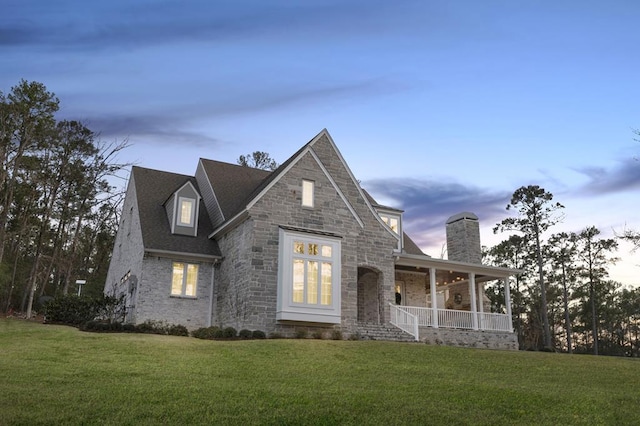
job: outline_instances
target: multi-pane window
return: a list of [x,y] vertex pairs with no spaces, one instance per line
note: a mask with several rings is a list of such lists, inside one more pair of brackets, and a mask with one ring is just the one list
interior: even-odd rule
[[194,226],[195,210],[195,201],[194,199],[179,197],[178,209],[178,225],[183,226]]
[[332,301],[332,283],[333,265],[332,246],[315,242],[293,241],[292,266],[293,270],[292,277],[292,302],[313,305],[331,305]]
[[307,207],[314,207],[314,182],[307,180],[302,180],[302,206]]
[[196,297],[197,286],[198,268],[198,264],[193,264],[181,262],[173,262],[171,295],[176,296]]
[[341,296],[340,292],[341,274],[341,238],[286,230],[282,229],[280,239],[280,250],[278,278],[278,293],[277,320],[286,320],[339,324],[341,320]]
[[380,217],[391,229],[394,233],[399,234],[399,221],[397,217],[386,215],[382,215],[381,213]]

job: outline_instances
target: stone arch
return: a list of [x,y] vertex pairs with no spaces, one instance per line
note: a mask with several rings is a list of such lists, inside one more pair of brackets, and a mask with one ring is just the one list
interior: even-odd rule
[[376,268],[368,266],[359,266],[357,270],[358,271],[357,292],[357,316],[358,322],[365,323],[371,323],[380,324],[384,323],[383,285],[383,275],[381,271]]

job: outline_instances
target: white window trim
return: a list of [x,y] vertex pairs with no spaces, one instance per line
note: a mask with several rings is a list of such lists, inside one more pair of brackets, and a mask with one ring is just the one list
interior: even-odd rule
[[[398,244],[396,248],[397,251],[401,251],[403,247],[402,248],[403,242],[402,215],[400,214],[391,213],[384,211],[378,213],[380,217],[385,225],[389,230],[398,240]],[[383,221],[385,217],[389,219],[393,218],[397,220],[397,232],[393,231],[390,226],[390,225]]]
[[[315,205],[315,182],[311,180],[306,179],[302,179],[301,203],[303,207],[313,208]],[[305,199],[310,197],[310,203],[305,203]]]
[[[179,298],[197,299],[199,283],[200,265],[196,263],[192,263],[181,261],[172,261],[171,266],[170,297]],[[173,271],[176,263],[183,263],[183,274],[182,285],[180,294],[173,294]],[[189,265],[196,265],[196,276],[195,291],[193,296],[186,294],[187,279],[188,269]]]
[[[176,214],[176,225],[186,227],[191,227],[195,226],[196,204],[196,200],[192,198],[179,196],[178,199]],[[188,223],[182,222],[182,216],[181,211],[183,202],[189,202],[191,205],[191,209],[189,221]]]
[[[279,320],[341,324],[341,242],[340,238],[334,238],[301,232],[280,229],[277,309],[276,319]],[[293,250],[293,243],[300,240],[306,244],[313,243],[331,246],[332,250],[331,262],[332,266],[332,300],[330,305],[299,303],[293,303],[293,261],[294,257]],[[322,261],[321,257],[317,260]]]

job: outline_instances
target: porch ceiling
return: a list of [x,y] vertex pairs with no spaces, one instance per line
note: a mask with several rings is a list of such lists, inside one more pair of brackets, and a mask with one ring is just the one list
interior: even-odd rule
[[521,270],[461,262],[440,259],[436,259],[426,256],[402,254],[396,257],[396,270],[400,271],[424,273],[428,275],[431,268],[434,268],[436,272],[436,282],[440,285],[445,285],[457,282],[463,282],[469,279],[469,273],[475,273],[475,282],[481,282],[502,279],[521,273]]

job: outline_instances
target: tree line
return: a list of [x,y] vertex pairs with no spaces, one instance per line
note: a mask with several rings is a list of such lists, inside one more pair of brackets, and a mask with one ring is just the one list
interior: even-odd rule
[[[563,205],[553,200],[553,195],[539,186],[529,185],[515,191],[506,209],[517,213],[503,220],[494,228],[494,232],[511,232],[510,237],[495,246],[483,250],[484,259],[490,264],[523,270],[509,283],[512,300],[513,322],[521,350],[542,350],[640,357],[640,288],[627,288],[609,278],[608,268],[618,260],[615,256],[619,238],[629,240],[638,248],[640,241],[636,231],[627,231],[617,238],[601,238],[600,230],[592,226],[577,232],[565,232],[551,233],[552,227],[562,220]],[[486,289],[494,311],[504,312],[504,281]]]
[[45,298],[76,291],[76,280],[81,279],[87,282],[84,291],[99,296],[102,292],[118,221],[119,208],[123,197],[122,189],[111,184],[115,176],[129,164],[118,163],[118,153],[127,147],[127,141],[106,143],[80,121],[55,119],[60,106],[59,99],[41,83],[22,80],[7,93],[0,92],[0,247],[0,312],[21,311],[29,318]]

